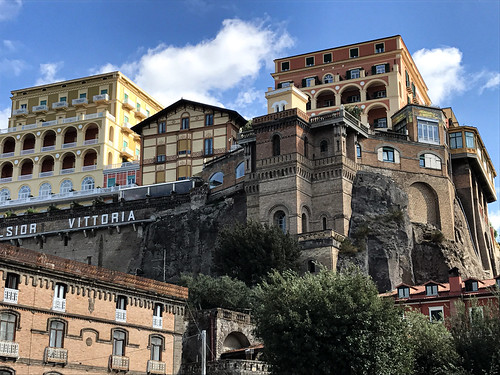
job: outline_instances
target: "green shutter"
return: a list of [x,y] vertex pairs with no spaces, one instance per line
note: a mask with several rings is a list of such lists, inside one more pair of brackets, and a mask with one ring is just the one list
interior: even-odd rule
[[346,73],[346,79],[351,79],[351,72],[349,69]]
[[377,74],[376,73],[376,66],[372,66],[371,69],[372,76],[373,75]]
[[390,72],[390,64],[388,63],[386,64],[385,65],[385,72],[387,72],[385,73]]
[[306,87],[306,79],[302,79],[302,87]]

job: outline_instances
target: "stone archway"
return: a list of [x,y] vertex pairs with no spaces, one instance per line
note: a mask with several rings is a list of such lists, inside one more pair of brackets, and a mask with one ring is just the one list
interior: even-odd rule
[[226,352],[232,350],[244,348],[250,346],[250,343],[248,339],[242,332],[234,331],[229,334],[228,334],[224,340],[223,345],[223,352]]
[[433,188],[427,184],[422,182],[416,182],[411,185],[408,192],[409,204],[409,215],[412,222],[431,224],[439,228],[441,227],[440,222],[439,200],[437,194]]

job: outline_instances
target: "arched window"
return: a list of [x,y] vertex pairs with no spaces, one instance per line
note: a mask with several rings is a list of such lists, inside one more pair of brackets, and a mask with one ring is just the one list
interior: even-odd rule
[[276,135],[273,136],[272,140],[272,144],[273,156],[279,156],[280,154],[280,136],[276,134]]
[[28,198],[31,194],[30,186],[24,185],[19,189],[18,198],[20,199],[24,199]]
[[327,219],[328,218],[324,217],[322,219],[322,229],[325,230],[327,229]]
[[50,195],[52,191],[51,184],[49,183],[43,183],[40,187],[39,192],[39,196],[42,197],[46,197]]
[[108,165],[112,165],[113,163],[113,156],[111,152],[108,152]]
[[307,216],[304,212],[301,217],[301,219],[302,233],[308,232],[307,231]]
[[0,313],[0,341],[11,341],[9,342],[15,341],[15,336],[17,316],[15,314],[7,312]]
[[109,142],[113,143],[114,141],[114,128],[112,127],[109,128],[109,133],[108,138]]
[[64,335],[65,325],[63,322],[59,321],[52,321],[50,324],[49,342],[49,346],[53,348],[62,348],[63,346],[63,341]]
[[329,152],[328,151],[328,142],[326,140],[322,140],[320,143],[320,152],[323,153]]
[[395,151],[394,153],[394,148],[390,147],[383,147],[382,152],[382,160],[385,162],[395,162],[395,156],[394,158]]
[[1,368],[0,369],[0,375],[15,375],[15,370],[12,369],[7,367],[3,367]]
[[0,203],[4,202],[8,200],[10,200],[10,193],[9,189],[5,188],[4,188],[0,190]]
[[68,193],[73,189],[73,185],[71,180],[66,179],[61,182],[60,189],[60,193],[63,194]]
[[286,227],[286,216],[284,212],[280,210],[281,211],[277,211],[274,215],[274,224],[280,228],[283,232],[284,233],[286,233],[287,228]]
[[307,137],[305,137],[304,140],[304,155],[307,159],[308,158],[308,154],[309,142]]
[[357,158],[361,158],[361,146],[358,144],[356,144],[356,154]]
[[159,336],[151,336],[150,342],[151,352],[151,358],[149,359],[156,361],[161,361],[162,359],[163,343],[163,337]]
[[223,184],[223,180],[224,174],[221,172],[216,172],[210,177],[209,182],[209,188],[212,189],[217,187]]
[[309,260],[307,264],[308,268],[308,272],[311,273],[315,273],[316,271],[316,264],[313,260]]
[[85,177],[82,182],[82,190],[85,191],[91,190],[95,188],[95,182],[93,178],[88,176],[89,177]]
[[113,355],[120,356],[124,356],[125,354],[126,334],[124,331],[118,330],[114,330],[113,333]]
[[236,168],[236,179],[243,177],[245,174],[245,164],[246,163],[242,162],[238,164]]
[[153,328],[157,328],[162,329],[162,321],[163,305],[159,303],[156,303],[154,307],[153,314]]
[[325,85],[327,83],[332,83],[333,81],[333,75],[329,74],[326,74],[324,77],[324,81]]

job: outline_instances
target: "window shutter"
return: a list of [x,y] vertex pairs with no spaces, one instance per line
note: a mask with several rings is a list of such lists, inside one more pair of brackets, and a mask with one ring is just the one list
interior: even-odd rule
[[156,183],[160,183],[165,182],[165,171],[157,171],[156,174]]
[[351,79],[351,72],[349,69],[346,73],[346,79]]
[[318,85],[322,83],[319,79],[318,76],[313,77],[315,78],[315,82],[317,86]]
[[161,146],[157,146],[157,155],[165,155],[166,146],[164,145],[159,145]]
[[385,73],[390,72],[390,64],[388,63],[386,64],[385,65],[385,72],[387,72]]
[[305,87],[306,87],[306,79],[302,79],[302,85],[300,86]]
[[277,87],[278,89],[282,88],[282,83],[278,83]]
[[377,74],[376,73],[376,66],[372,66],[371,69],[372,76],[373,75]]

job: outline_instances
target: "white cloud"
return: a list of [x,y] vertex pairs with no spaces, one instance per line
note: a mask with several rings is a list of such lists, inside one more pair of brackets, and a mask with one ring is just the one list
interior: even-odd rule
[[[180,47],[162,44],[153,49],[148,50],[138,61],[122,65],[120,69],[140,86],[160,101],[164,105],[169,105],[182,97],[188,99],[221,106],[220,102],[222,93],[237,86],[251,87],[253,81],[263,67],[271,66],[273,57],[280,54],[283,50],[293,44],[293,40],[286,31],[274,30],[263,22],[259,21],[245,21],[237,19],[227,19],[222,22],[222,27],[214,38],[202,41],[197,44]],[[111,63],[104,66],[115,68]]]
[[3,21],[10,19],[16,16],[19,12],[22,6],[22,0],[0,0],[0,22]]
[[27,69],[27,65],[23,60],[15,59],[11,59],[3,58],[0,62],[0,73],[3,73],[12,74],[15,76],[19,76],[26,67]]
[[63,66],[63,62],[59,62],[55,63],[40,64],[40,72],[42,76],[37,79],[36,85],[42,85],[59,81],[63,81],[65,79],[60,77],[56,77],[57,73]]
[[486,89],[492,89],[496,88],[500,86],[500,73],[496,72],[496,73],[489,72],[484,74],[487,76],[487,81],[481,87],[480,91],[481,93]]
[[453,94],[463,92],[466,88],[466,79],[463,65],[462,64],[462,53],[458,48],[452,47],[444,47],[446,48],[424,49],[419,50],[413,54],[413,58],[429,89],[429,96],[434,104],[440,104],[449,100]]
[[110,63],[108,63],[100,67],[95,68],[90,70],[90,74],[94,75],[108,73],[120,70],[120,67],[117,66]]
[[4,129],[8,128],[8,121],[10,114],[11,108],[6,108],[2,110],[0,110],[0,129]]
[[3,40],[3,43],[2,43],[4,47],[7,51],[12,52],[16,50],[16,47],[13,41],[9,40]]
[[497,234],[498,232],[500,237],[500,211],[493,211],[495,212],[490,212],[488,216],[491,224],[497,231]]

